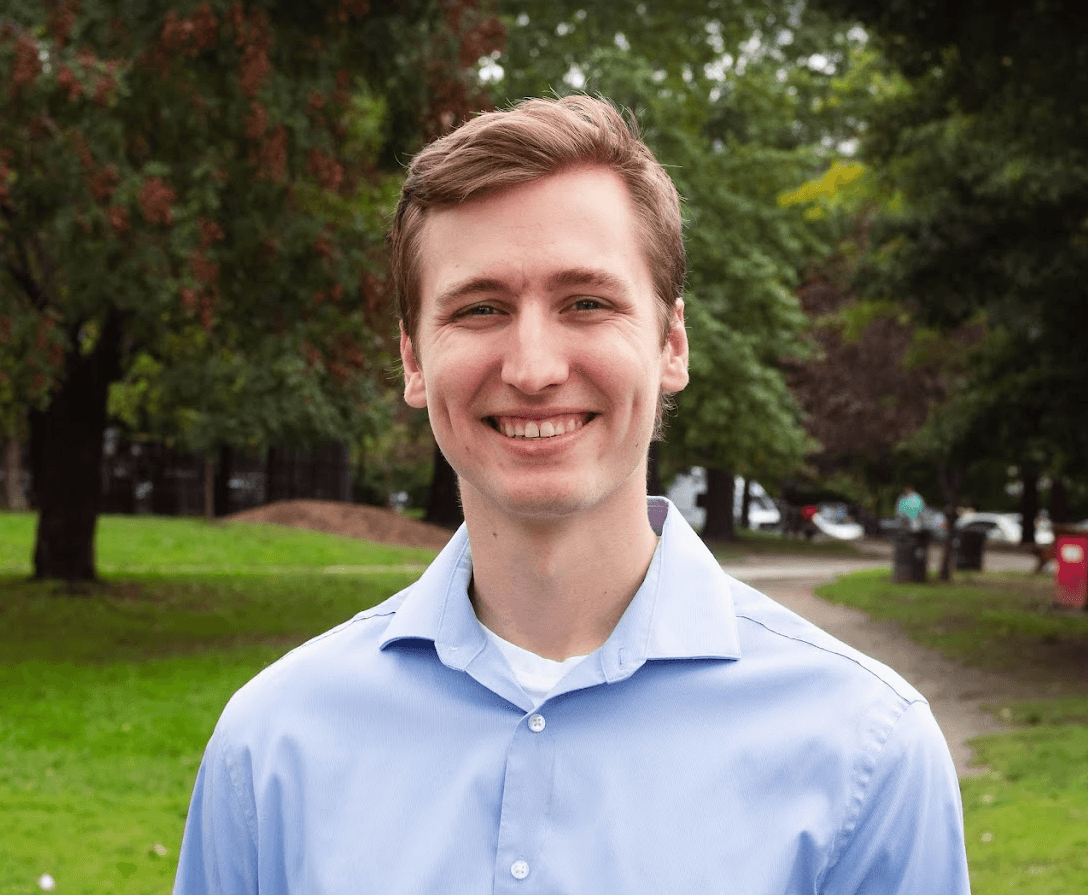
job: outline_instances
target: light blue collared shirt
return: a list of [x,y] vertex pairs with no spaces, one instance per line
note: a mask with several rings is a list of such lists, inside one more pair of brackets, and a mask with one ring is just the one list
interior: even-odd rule
[[229,702],[206,749],[188,818],[174,893],[397,895],[401,893],[668,894],[673,893],[955,895],[969,892],[958,782],[947,747],[924,698],[894,672],[843,644],[726,574],[668,501],[651,497],[650,512],[662,536],[646,577],[609,639],[558,683],[537,710],[475,618],[467,594],[471,573],[469,542],[463,526],[415,585],[286,655],[247,684]]

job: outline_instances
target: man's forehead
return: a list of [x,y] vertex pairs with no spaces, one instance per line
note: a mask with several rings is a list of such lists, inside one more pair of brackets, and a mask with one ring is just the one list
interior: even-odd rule
[[598,165],[571,169],[479,196],[459,205],[447,205],[430,209],[420,231],[418,246],[420,296],[424,303],[438,309],[472,296],[514,293],[530,284],[552,290],[579,288],[623,296],[652,276],[643,243],[640,222],[625,182],[615,171]]

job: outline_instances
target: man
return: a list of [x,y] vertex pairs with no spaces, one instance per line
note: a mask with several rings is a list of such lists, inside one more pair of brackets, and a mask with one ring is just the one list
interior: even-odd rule
[[910,484],[905,484],[903,493],[897,501],[896,514],[901,523],[902,527],[912,530],[918,530],[921,526],[920,516],[925,507],[924,500]]
[[410,166],[391,240],[402,322],[401,345],[407,403],[427,410],[437,442],[457,473],[466,523],[415,585],[291,653],[259,675],[231,699],[210,741],[195,789],[179,866],[176,893],[746,893],[960,893],[968,891],[957,780],[946,746],[924,699],[902,679],[729,577],[667,500],[646,498],[646,457],[668,396],[687,382],[687,342],[683,320],[684,261],[678,196],[664,170],[606,102],[576,96],[483,115],[422,151]]

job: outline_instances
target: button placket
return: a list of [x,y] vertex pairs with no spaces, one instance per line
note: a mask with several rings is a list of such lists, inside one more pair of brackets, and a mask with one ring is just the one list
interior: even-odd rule
[[546,723],[543,713],[531,710],[520,718],[513,730],[508,754],[498,835],[494,892],[498,895],[513,895],[535,889],[544,883],[545,870],[534,863],[540,859],[554,783],[555,761],[555,745],[552,737],[543,733]]

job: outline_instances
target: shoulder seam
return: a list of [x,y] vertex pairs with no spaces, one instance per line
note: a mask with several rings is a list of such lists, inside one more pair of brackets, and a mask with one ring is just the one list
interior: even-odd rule
[[928,705],[928,701],[914,687],[917,696],[902,693],[894,684],[861,662],[856,658],[841,651],[829,648],[811,640],[795,636],[784,632],[748,615],[737,613],[737,619],[743,619],[759,626],[774,635],[814,648],[830,655],[834,655],[851,662],[884,685],[908,706],[919,702]]

